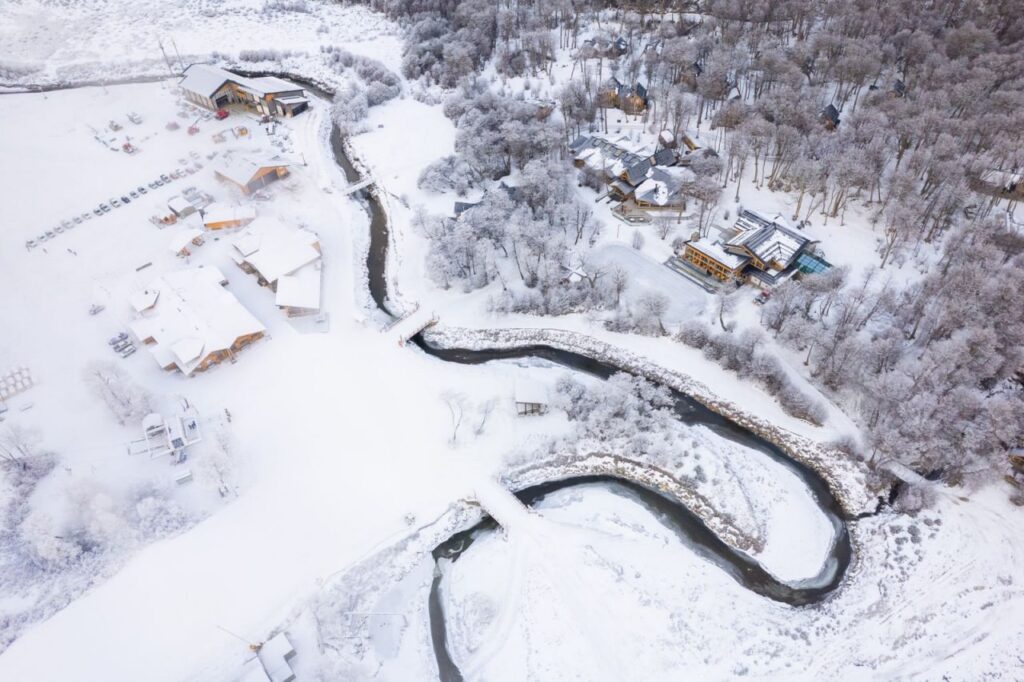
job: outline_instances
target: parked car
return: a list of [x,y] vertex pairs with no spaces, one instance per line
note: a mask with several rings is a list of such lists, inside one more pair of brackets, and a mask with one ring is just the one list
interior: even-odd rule
[[127,204],[131,203],[131,200],[127,197],[129,196],[122,195],[121,200],[122,204]]
[[160,179],[163,183],[168,183],[172,180],[171,179],[168,175],[164,174],[161,174]]
[[81,224],[83,220],[84,219],[80,216],[77,216],[73,217],[72,222],[75,224]]
[[104,212],[102,208],[98,207],[95,209],[93,209],[93,215],[98,216],[102,215],[103,213]]
[[135,353],[136,349],[134,345],[130,345],[120,352],[121,358],[126,358]]
[[28,239],[25,244],[26,248],[30,249],[35,247],[37,243],[35,239]]
[[137,191],[133,190],[132,189],[129,193],[129,194],[132,199],[138,199],[139,195]]
[[108,345],[113,346],[128,338],[128,334],[125,332],[120,332],[120,333],[108,340]]
[[128,338],[123,339],[113,346],[113,351],[120,352],[132,344]]
[[121,206],[121,205],[120,201],[116,198],[111,198],[110,200],[110,204],[113,208],[117,208]]
[[106,213],[110,212],[111,208],[108,204],[104,203],[100,204],[99,209],[102,213]]
[[38,236],[36,240],[39,243],[45,242],[49,237],[46,233],[43,233]]
[[229,116],[229,112],[225,109],[221,108],[216,111],[215,116],[218,120],[224,120]]
[[58,225],[54,228],[54,232],[58,234],[64,232],[64,227],[60,225]]
[[136,189],[140,195],[148,193],[145,187],[140,186]]
[[83,221],[88,220],[90,220],[93,216],[93,214],[88,212],[83,212],[80,217]]
[[98,304],[92,304],[89,309],[89,314],[93,316],[97,315],[105,309],[105,306]]
[[51,230],[47,230],[45,234],[48,239],[51,239],[55,237],[55,232]]
[[149,182],[148,185],[149,189],[153,189],[155,190],[158,186],[156,182]]
[[61,220],[61,224],[64,228],[68,228],[71,226],[71,222],[67,220],[63,220],[62,222]]

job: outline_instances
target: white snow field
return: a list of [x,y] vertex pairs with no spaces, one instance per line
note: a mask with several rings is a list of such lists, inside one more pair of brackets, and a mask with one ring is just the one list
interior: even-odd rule
[[[528,452],[572,431],[560,410],[534,419],[516,419],[512,396],[519,379],[552,387],[566,371],[535,360],[471,366],[440,362],[400,343],[403,326],[382,333],[380,316],[367,305],[364,263],[369,219],[331,157],[325,101],[270,132],[241,111],[220,122],[183,107],[168,81],[0,96],[0,180],[6,207],[0,230],[0,367],[27,367],[36,384],[6,402],[1,427],[36,431],[57,465],[22,501],[12,482],[0,478],[0,680],[237,680],[254,655],[248,646],[287,630],[298,654],[291,662],[300,680],[437,680],[427,601],[434,568],[430,553],[452,504],[477,500],[507,527],[482,536],[455,562],[442,562],[441,596],[451,657],[467,680],[890,679],[1019,679],[1024,597],[1015,568],[1024,551],[1024,520],[996,488],[973,493],[969,500],[937,487],[935,508],[913,517],[885,514],[850,522],[856,556],[843,586],[820,604],[793,609],[750,592],[683,542],[642,505],[599,484],[562,490],[527,511],[495,483],[510,451]],[[241,50],[277,50],[258,64],[326,80],[319,48],[335,44],[399,70],[402,34],[396,25],[364,7],[310,1],[294,12],[260,0],[159,3],[22,0],[0,8],[0,65],[9,87],[166,75],[162,46],[175,62],[219,57],[236,64]],[[411,227],[417,206],[447,216],[455,197],[421,192],[415,184],[423,166],[453,151],[455,129],[440,107],[403,96],[371,110],[366,131],[351,143],[378,183],[390,219],[389,294],[401,310],[420,306],[412,325],[435,313],[446,327],[553,330],[590,336],[714,387],[723,399],[813,442],[856,433],[856,426],[833,404],[823,428],[789,417],[769,395],[674,341],[612,333],[586,315],[546,318],[488,313],[489,291],[437,290],[424,272],[425,239]],[[834,532],[799,479],[780,465],[703,429],[681,427],[673,435],[710,475],[698,490],[739,528],[764,542],[754,556],[773,576],[793,583],[817,574]],[[266,336],[222,364],[188,378],[161,370],[145,347],[122,359],[106,343],[135,317],[128,297],[164,274],[199,266],[223,270],[231,293],[267,330]],[[268,290],[234,263],[231,241],[238,230],[208,231],[186,259],[167,248],[199,225],[196,215],[167,227],[150,222],[187,186],[318,234],[322,255],[322,319],[287,319]],[[137,416],[120,423],[84,375],[95,362],[112,363],[166,411],[186,399],[197,409],[205,437],[181,465],[124,452],[141,428]],[[712,313],[706,293],[666,270],[669,243],[648,234],[644,249],[629,249],[630,229],[617,230],[603,202],[594,209],[610,225],[595,254],[626,267],[637,291],[651,286],[673,294],[669,322]],[[354,636],[365,656],[351,661],[323,647],[311,605],[345,586],[366,592],[388,626]],[[874,232],[851,210],[848,226],[814,225],[808,234],[829,244],[834,263],[860,268],[874,259]],[[256,158],[289,164],[290,175],[251,200],[214,176],[215,165],[228,158]],[[43,547],[67,532],[91,540],[83,555],[56,567],[24,561],[24,507]],[[768,213],[792,209],[792,196],[744,189],[743,204]],[[142,197],[75,225],[72,218],[144,185]],[[153,190],[149,181],[198,162],[203,168]],[[140,507],[160,503],[157,528],[136,524]],[[550,95],[570,74],[564,53],[544,94]],[[677,474],[693,475],[694,458],[679,462]],[[757,313],[750,303],[736,314],[748,323]],[[464,414],[454,438],[452,414]],[[55,233],[31,249],[25,243]]]
[[822,605],[795,609],[755,595],[684,546],[641,505],[599,484],[551,493],[528,523],[478,539],[458,560],[446,566],[443,590],[451,654],[469,680],[576,679],[662,680],[695,679],[978,679],[983,673],[1020,670],[1014,643],[1021,630],[1022,592],[1010,568],[1021,552],[1019,515],[997,494],[982,494],[967,502],[946,495],[935,510],[914,519],[873,518],[856,524],[865,549],[850,583]]
[[[163,129],[173,119],[177,99],[163,83],[3,96],[0,146],[25,160],[0,170],[0,181],[13,198],[1,237],[0,266],[6,285],[0,299],[0,357],[31,369],[38,385],[12,402],[5,423],[39,429],[46,448],[58,453],[60,472],[32,502],[57,517],[84,485],[118,497],[140,485],[169,488],[182,505],[211,516],[190,531],[140,550],[133,559],[115,542],[100,575],[82,575],[68,599],[122,566],[113,578],[26,633],[0,658],[0,679],[230,679],[247,653],[222,627],[258,642],[322,579],[403,527],[406,512],[432,514],[470,492],[474,468],[463,463],[468,454],[450,450],[447,408],[438,396],[454,384],[471,401],[511,396],[511,382],[497,381],[487,368],[459,371],[400,347],[363,321],[361,289],[355,285],[353,246],[365,240],[367,217],[358,203],[321,192],[324,177],[344,188],[323,136],[323,106],[278,127],[276,138],[287,136],[293,176],[265,190],[271,200],[256,203],[259,212],[308,227],[319,235],[324,256],[324,310],[331,318],[328,333],[301,333],[273,304],[273,294],[232,263],[229,236],[207,231],[204,245],[193,248],[188,266],[215,265],[228,275],[229,289],[268,329],[267,337],[238,353],[236,360],[188,378],[161,370],[144,347],[126,360],[116,356],[106,342],[133,317],[127,297],[161,274],[187,266],[166,247],[179,225],[159,229],[147,219],[189,183],[227,203],[244,201],[214,176],[205,152],[263,155],[278,151],[255,122],[236,114],[222,122],[203,120],[197,135]],[[95,360],[114,362],[155,396],[185,396],[197,407],[210,434],[229,409],[238,500],[219,502],[214,481],[198,477],[191,489],[175,490],[166,459],[152,461],[124,455],[124,443],[138,436],[139,423],[119,425],[84,380],[84,369]],[[175,168],[191,149],[202,151],[203,170],[62,233],[29,251],[23,244],[58,223]],[[474,443],[472,458],[487,460],[508,438],[514,414],[508,399],[489,421],[487,435]],[[100,128],[117,117],[142,151],[130,156],[97,143],[89,126]],[[3,608],[19,614],[18,598],[33,598],[34,583],[8,587]],[[251,134],[216,145],[210,135],[244,122]],[[144,120],[138,127],[124,120],[124,112],[135,110]],[[92,317],[87,308],[96,302],[107,309]],[[203,453],[183,465],[201,469]],[[67,655],[47,656],[53,645],[63,647]]]

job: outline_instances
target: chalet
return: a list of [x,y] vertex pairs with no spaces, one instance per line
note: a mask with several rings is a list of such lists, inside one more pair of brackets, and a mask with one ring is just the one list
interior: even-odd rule
[[193,103],[211,110],[217,110],[233,104],[239,104],[252,108],[264,115],[290,117],[307,110],[309,103],[302,88],[278,77],[244,77],[218,67],[204,64],[194,64],[186,69],[179,84],[186,98]]
[[232,240],[234,261],[245,272],[256,275],[259,284],[275,292],[275,304],[290,316],[311,314],[319,311],[321,294],[321,254],[318,236],[306,230],[286,225],[276,218],[260,217]]
[[644,86],[638,82],[631,85],[622,84],[617,78],[612,77],[598,92],[598,105],[605,108],[617,108],[628,114],[634,115],[642,113],[646,110],[649,102],[648,92]]
[[219,204],[211,204],[208,208],[202,211],[203,224],[206,229],[214,230],[245,226],[253,221],[256,217],[256,209],[252,206],[227,206]]
[[686,207],[686,189],[692,187],[697,177],[689,168],[675,167],[664,168],[655,166],[651,168],[646,177],[641,183],[637,185],[633,193],[633,200],[638,207],[646,209],[659,210],[673,210],[684,211]]
[[188,228],[179,232],[172,237],[169,246],[171,252],[178,256],[182,257],[189,256],[193,248],[203,244],[203,234],[201,230],[194,228]]
[[781,217],[769,220],[751,211],[743,211],[733,229],[724,241],[713,242],[706,238],[686,242],[681,259],[721,281],[736,280],[746,280],[763,287],[772,287],[799,270],[807,272],[821,272],[831,266],[827,262],[806,252],[812,242],[785,225]]
[[727,251],[750,258],[750,267],[747,271],[747,276],[752,282],[765,286],[772,286],[792,274],[796,267],[797,259],[810,245],[810,240],[789,228],[780,216],[770,220],[750,211],[742,211],[734,228],[734,235],[724,243]]
[[292,682],[297,678],[290,664],[297,653],[283,631],[256,648],[256,656],[247,660],[242,669],[241,675],[234,678],[237,682]]
[[265,328],[232,294],[223,288],[228,281],[217,267],[196,267],[168,274],[151,282],[146,289],[131,296],[130,303],[139,317],[128,326],[138,340],[147,346],[159,366],[166,370],[176,370],[186,375],[205,370],[229,358],[264,335]]
[[454,217],[458,219],[462,214],[479,205],[482,202],[465,202],[455,201],[453,208]]
[[222,164],[215,169],[215,173],[219,178],[240,189],[244,194],[249,195],[289,175],[288,164],[276,161],[258,161],[246,158],[237,158]]
[[740,280],[748,262],[747,258],[726,251],[720,243],[706,237],[686,242],[681,259],[690,264],[700,271],[721,281]]
[[595,136],[581,136],[569,144],[569,150],[573,155],[574,165],[608,185],[609,196],[620,201],[624,201],[632,197],[637,187],[649,178],[653,168],[674,166],[679,160],[675,150],[663,148],[652,154],[644,150],[629,151],[624,145],[628,143],[627,138],[611,141]]
[[1014,200],[1024,199],[1024,171],[1014,169],[1010,171],[994,169],[990,169],[981,173],[977,178],[972,180],[971,185],[976,190],[996,197]]
[[194,205],[182,196],[173,196],[168,202],[168,209],[178,218],[182,218],[195,213],[197,209],[195,205]]
[[604,58],[616,59],[626,54],[629,50],[629,43],[622,35],[614,38],[601,37],[597,37],[585,40],[579,50],[578,55],[581,59]]
[[819,118],[823,125],[829,130],[833,130],[837,128],[840,122],[839,112],[835,106],[829,103],[822,111]]

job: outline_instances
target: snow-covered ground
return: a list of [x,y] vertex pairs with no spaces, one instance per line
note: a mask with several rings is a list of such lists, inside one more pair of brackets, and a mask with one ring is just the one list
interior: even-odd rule
[[1022,629],[1020,610],[1024,595],[1010,568],[1021,552],[1021,519],[994,489],[967,502],[945,495],[935,510],[916,518],[877,517],[857,524],[866,546],[852,580],[836,597],[815,608],[792,608],[755,596],[685,546],[640,504],[600,484],[553,493],[543,501],[527,532],[492,533],[477,540],[457,561],[446,566],[443,587],[451,653],[468,680],[569,679],[719,679],[747,676],[759,679],[941,679],[976,679],[985,672],[1004,671],[1011,680],[1020,665],[1013,643]]
[[[11,283],[0,297],[4,362],[30,367],[38,384],[10,402],[4,426],[17,425],[40,430],[44,447],[58,453],[58,468],[30,500],[54,517],[54,534],[65,520],[59,512],[80,489],[104,492],[119,503],[135,487],[158,487],[197,517],[208,516],[189,532],[148,546],[115,540],[105,549],[102,571],[78,576],[71,598],[121,567],[111,579],[28,631],[0,658],[0,677],[17,679],[230,679],[247,653],[217,626],[261,640],[319,581],[405,527],[404,514],[434,515],[451,501],[470,494],[477,463],[494,462],[516,429],[509,382],[486,367],[458,371],[402,347],[365,324],[353,270],[353,246],[366,238],[367,216],[359,203],[321,190],[326,179],[340,189],[345,185],[324,139],[324,105],[279,127],[274,139],[285,139],[293,175],[266,190],[270,201],[254,202],[259,212],[303,225],[320,235],[324,261],[324,308],[329,317],[329,332],[307,334],[273,306],[273,296],[230,260],[229,233],[206,233],[206,243],[193,249],[189,265],[217,265],[229,277],[229,289],[268,329],[267,338],[238,353],[237,359],[189,379],[162,371],[145,348],[125,360],[115,356],[105,342],[133,317],[127,296],[161,274],[187,265],[167,248],[179,225],[160,229],[148,221],[150,215],[166,212],[166,200],[191,183],[223,202],[247,202],[212,175],[216,161],[231,152],[236,155],[281,152],[253,120],[236,113],[224,121],[201,120],[199,133],[190,137],[184,129],[191,120],[176,118],[177,98],[164,83],[3,96],[2,146],[23,159],[19,165],[5,164],[0,181],[19,200],[11,203],[0,249],[0,269]],[[120,425],[93,393],[82,372],[93,360],[116,362],[136,382],[156,396],[186,396],[198,409],[205,430],[212,434],[231,414],[232,466],[237,498],[226,504],[216,495],[216,481],[200,475],[208,453],[195,448],[189,461],[172,469],[166,460],[128,458],[123,446],[141,427],[136,423]],[[196,150],[204,169],[27,250],[23,244],[60,222],[176,168]],[[450,417],[442,393],[456,388],[468,414],[494,399],[498,404],[470,453],[449,447]],[[100,137],[120,142],[127,132],[141,151],[131,157],[94,139],[93,129],[116,117],[126,128]],[[12,617],[28,606],[37,584],[14,585],[3,595]],[[213,143],[212,134],[244,122],[251,134]],[[187,466],[196,472],[195,482],[179,489],[171,477]],[[136,126],[123,117],[136,110],[144,122]],[[68,656],[42,654],[56,645],[66,649]],[[165,130],[166,120],[182,120],[183,128]],[[87,310],[95,302],[107,308],[94,317]]]
[[[52,537],[87,518],[92,536],[106,542],[60,572],[28,571],[0,582],[0,620],[15,643],[0,655],[0,679],[235,680],[254,643],[285,626],[297,644],[300,679],[434,679],[425,597],[432,577],[431,536],[408,546],[411,531],[444,516],[460,499],[499,505],[512,530],[483,537],[445,571],[442,593],[453,657],[469,679],[678,679],[680,673],[701,678],[972,678],[1021,668],[1014,644],[1024,630],[1024,598],[1013,572],[1024,535],[1021,517],[992,489],[962,500],[940,489],[936,509],[915,517],[885,515],[854,522],[858,555],[846,585],[822,605],[794,610],[754,595],[695,553],[639,504],[596,486],[551,495],[534,515],[515,508],[493,486],[511,446],[523,451],[569,431],[560,412],[527,421],[514,417],[512,386],[523,377],[552,386],[564,370],[529,361],[463,366],[433,360],[381,333],[365,318],[361,261],[369,222],[361,205],[339,193],[345,184],[326,147],[325,102],[268,135],[253,119],[237,113],[220,123],[189,111],[184,118],[169,82],[0,97],[0,146],[11,160],[0,171],[8,202],[0,238],[0,366],[29,366],[38,384],[12,401],[1,425],[36,429],[59,460],[27,501]],[[23,0],[0,9],[0,64],[14,86],[166,73],[160,42],[174,61],[220,55],[235,62],[241,50],[295,51],[269,60],[292,70],[325,68],[314,56],[322,45],[338,45],[398,69],[402,38],[394,24],[362,7],[309,1],[306,11],[285,11],[256,0],[149,4]],[[487,292],[439,291],[424,272],[425,240],[410,227],[417,207],[448,215],[453,197],[420,192],[415,183],[423,166],[453,150],[455,130],[440,108],[402,97],[372,110],[367,131],[352,142],[380,185],[392,220],[390,295],[438,315],[448,328],[553,328],[591,336],[707,385],[759,418],[815,442],[856,431],[835,406],[822,429],[789,417],[768,395],[672,340],[612,334],[584,315],[552,319],[487,313]],[[212,166],[228,155],[280,154],[292,163],[292,178],[270,188],[257,211],[314,230],[323,246],[325,324],[291,323],[273,305],[272,295],[231,262],[229,233],[207,235],[186,264],[167,249],[181,225],[159,229],[148,220],[185,186],[196,185],[224,203],[249,203],[213,177]],[[267,337],[223,365],[190,379],[160,371],[145,349],[122,361],[105,343],[132,318],[127,296],[156,277],[189,265],[217,265],[229,276],[229,290],[268,328]],[[784,581],[814,575],[833,532],[793,475],[764,458],[694,428],[684,446],[704,456],[714,474],[701,492],[766,540],[758,560]],[[165,406],[184,396],[198,408],[205,432],[231,442],[226,460],[207,439],[182,466],[123,454],[140,425],[118,423],[82,376],[96,360],[114,362]],[[307,605],[333,586],[363,588],[348,569],[373,565],[375,556],[387,560],[369,573],[374,610],[404,623],[368,635],[382,670],[353,672],[323,661]],[[714,314],[704,292],[664,268],[670,244],[649,233],[640,252],[628,248],[633,228],[618,224],[597,204],[608,229],[596,255],[627,267],[635,291],[655,288],[671,296],[670,322]],[[860,268],[874,257],[872,227],[851,211],[846,221],[810,226],[833,262]],[[27,250],[25,242],[170,170],[199,161],[203,169]],[[170,535],[124,528],[143,494],[175,504],[185,520]],[[768,213],[792,211],[792,198],[745,185],[742,204]],[[215,463],[230,482],[227,499],[219,496]],[[184,467],[196,473],[190,485],[173,483]],[[558,64],[555,83],[569,77],[568,63]],[[139,154],[116,151],[130,137]],[[199,134],[184,131],[198,117]]]
[[[242,51],[276,51],[276,62],[286,58],[285,53],[316,55],[323,45],[343,45],[347,50],[395,65],[401,52],[401,37],[394,23],[365,7],[326,2],[265,2],[261,0],[229,0],[215,3],[199,0],[165,3],[108,2],[96,0],[68,3],[39,0],[21,0],[3,5],[0,31],[0,64],[9,71],[9,81],[26,84],[46,84],[114,79],[142,75],[165,76],[169,74],[168,60],[176,74],[182,64],[208,59],[212,53],[234,58]],[[287,6],[303,6],[304,10],[288,10]]]

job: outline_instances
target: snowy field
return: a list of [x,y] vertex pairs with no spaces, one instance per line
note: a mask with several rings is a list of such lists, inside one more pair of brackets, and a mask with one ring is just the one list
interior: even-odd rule
[[[37,489],[29,503],[56,534],[97,507],[94,534],[108,543],[95,549],[94,563],[73,564],[58,575],[42,571],[6,585],[2,603],[14,636],[96,583],[102,584],[23,636],[0,659],[0,678],[81,679],[103,673],[115,679],[229,679],[247,651],[218,625],[258,641],[321,580],[373,546],[403,530],[405,513],[432,514],[468,493],[479,464],[492,461],[514,427],[510,382],[488,368],[453,369],[398,346],[396,339],[365,325],[353,267],[353,244],[365,240],[367,214],[357,202],[321,191],[325,180],[340,189],[346,185],[325,144],[322,106],[279,127],[273,139],[287,140],[281,152],[255,122],[236,114],[222,122],[202,120],[197,135],[165,130],[165,121],[176,120],[177,99],[163,83],[4,96],[3,115],[2,145],[26,159],[20,167],[4,166],[0,179],[21,200],[12,205],[0,252],[0,268],[12,283],[0,300],[5,329],[0,354],[8,364],[30,367],[37,384],[10,402],[5,424],[39,431],[43,447],[58,454],[58,467]],[[305,226],[319,234],[324,256],[324,307],[330,321],[327,334],[297,328],[274,306],[272,294],[231,262],[228,235],[208,233],[188,265],[216,265],[228,276],[230,290],[268,329],[267,337],[223,365],[189,379],[162,371],[144,348],[126,360],[115,356],[106,342],[133,317],[127,297],[159,275],[187,265],[167,247],[179,225],[159,229],[147,219],[188,183],[229,204],[245,201],[212,175],[212,151],[221,156],[280,152],[297,159],[290,178],[268,188],[269,201],[255,202],[260,213]],[[118,424],[85,380],[84,371],[94,361],[111,361],[154,396],[185,397],[198,408],[204,432],[229,436],[231,496],[221,500],[215,475],[203,475],[214,448],[197,447],[183,466],[125,455],[125,442],[138,437],[139,423]],[[23,244],[56,224],[175,168],[192,150],[200,154],[203,170],[57,235],[30,251]],[[155,543],[121,519],[143,490],[152,489],[181,508],[193,530]],[[470,405],[498,399],[499,404],[471,453],[450,450],[447,408],[439,396],[454,384]],[[93,137],[113,117],[128,126],[111,138],[130,133],[139,153],[114,152]],[[215,144],[212,135],[244,121],[251,131],[247,138]],[[186,467],[194,471],[195,482],[179,488],[172,477]],[[62,639],[69,648],[66,658],[40,655]],[[120,647],[142,629],[150,633],[126,655]],[[137,125],[123,119],[132,110],[144,121]],[[90,317],[91,304],[104,304],[105,311]]]
[[[8,202],[0,239],[0,368],[27,366],[36,384],[8,402],[0,433],[10,427],[39,435],[38,451],[54,452],[55,466],[26,494],[6,477],[0,483],[0,680],[238,680],[253,644],[284,628],[295,643],[298,679],[437,680],[427,603],[434,568],[427,539],[395,557],[417,528],[429,540],[433,522],[467,499],[511,520],[508,532],[489,533],[443,570],[441,596],[452,658],[468,680],[545,680],[806,679],[1018,679],[1022,666],[1015,647],[1024,631],[1024,595],[1013,569],[1023,553],[1024,521],[996,489],[961,498],[939,488],[934,509],[910,518],[887,513],[851,523],[857,554],[846,583],[822,604],[795,609],[755,595],[701,556],[637,501],[598,485],[558,491],[527,514],[494,486],[511,449],[520,455],[573,432],[561,411],[528,421],[514,417],[513,386],[526,378],[553,390],[565,370],[532,360],[462,366],[428,358],[367,318],[362,266],[369,221],[360,201],[341,194],[346,184],[327,147],[327,102],[269,132],[242,112],[220,122],[182,106],[171,81],[0,96],[0,147],[14,160],[0,170]],[[319,47],[334,44],[399,69],[402,36],[395,25],[363,7],[328,3],[267,3],[250,0],[149,4],[21,0],[0,10],[0,66],[9,86],[166,74],[159,44],[186,63],[213,53],[235,63],[241,50],[277,50],[279,68],[322,76]],[[592,336],[705,383],[751,413],[816,442],[856,433],[856,426],[833,404],[822,428],[788,416],[767,393],[673,340],[607,332],[593,316],[540,317],[489,313],[494,287],[470,293],[436,288],[425,272],[426,239],[412,227],[417,209],[449,216],[455,196],[423,192],[415,185],[424,166],[453,151],[455,128],[438,106],[403,97],[371,110],[366,132],[351,140],[379,184],[391,219],[388,292],[401,305],[436,313],[447,328],[556,328]],[[704,479],[696,488],[738,527],[764,544],[754,556],[777,578],[796,582],[818,573],[833,532],[800,481],[780,465],[702,429],[681,427],[669,434],[682,451],[673,475]],[[161,371],[145,348],[122,360],[106,343],[134,318],[127,298],[162,274],[199,265],[220,267],[232,293],[267,328],[267,336],[229,362],[190,378]],[[273,295],[231,261],[231,231],[212,233],[184,260],[167,247],[198,218],[162,228],[148,220],[190,184],[228,205],[243,205],[317,233],[323,250],[323,323],[289,320],[273,305]],[[113,363],[163,411],[189,401],[198,411],[205,438],[181,464],[125,454],[125,443],[138,437],[138,419],[119,423],[85,375],[96,362]],[[643,249],[630,247],[631,231],[602,202],[593,208],[607,226],[593,257],[626,268],[634,291],[657,289],[671,296],[666,322],[717,318],[711,296],[662,265],[672,248],[648,229]],[[353,634],[362,656],[349,659],[322,649],[312,605],[334,589],[360,589],[384,618]],[[833,262],[861,269],[874,258],[875,232],[852,210],[841,227],[837,219],[809,227]],[[280,157],[292,174],[254,202],[214,177],[213,166],[243,156]],[[27,546],[52,550],[64,536],[83,539],[82,553],[57,566],[22,561]],[[745,185],[741,204],[769,214],[792,212],[795,198]],[[182,166],[196,171],[99,216],[91,210]],[[539,95],[549,97],[570,74],[564,53]],[[735,313],[740,323],[753,324],[758,309],[747,301]],[[349,570],[371,564],[366,590]],[[174,481],[186,469],[194,479],[183,486]],[[915,277],[912,265],[895,276]]]
[[[40,0],[19,0],[4,5],[0,30],[0,65],[10,71],[10,82],[40,84],[121,78],[141,75],[168,76],[165,53],[175,66],[208,59],[213,52],[232,57],[245,50],[275,51],[279,60],[285,51],[301,55],[316,55],[321,45],[344,45],[348,50],[393,64],[398,61],[402,41],[393,23],[366,8],[335,3],[276,3],[259,0],[229,0],[225,3],[195,0],[167,3],[108,2],[97,0],[69,3]],[[305,11],[286,9],[290,6],[305,6]]]

